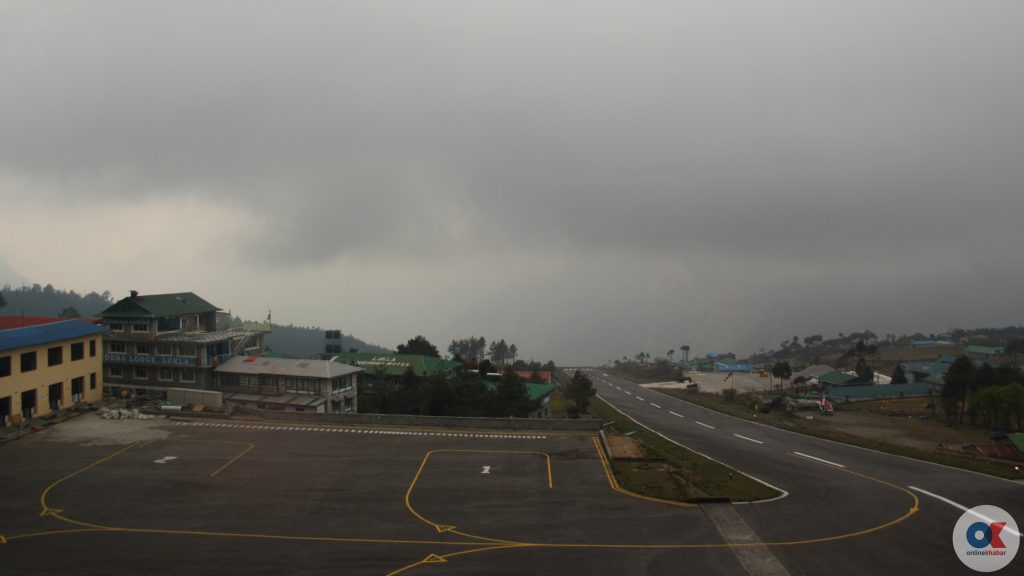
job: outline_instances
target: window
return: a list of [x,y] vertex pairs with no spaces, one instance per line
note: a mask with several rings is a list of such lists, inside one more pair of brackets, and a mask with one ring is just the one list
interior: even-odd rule
[[108,365],[108,376],[115,377],[119,378],[123,376],[123,367],[120,365]]
[[159,318],[157,321],[157,331],[160,332],[177,331],[181,329],[181,320],[177,317],[170,317],[168,318]]
[[0,377],[5,377],[11,375],[11,356],[4,356],[0,358]]
[[109,342],[109,351],[112,353],[117,353],[124,354],[126,351],[126,346],[124,342]]
[[124,332],[124,322],[114,321],[109,323],[109,326],[112,332]]
[[84,377],[79,377],[71,379],[71,388],[72,402],[81,402],[84,398]]
[[148,368],[143,366],[138,366],[134,368],[134,379],[148,379],[149,377]]
[[195,382],[195,375],[194,370],[190,369],[183,369],[181,372],[181,381],[186,382]]
[[149,333],[149,326],[148,322],[143,324],[132,324],[131,326],[132,332],[137,333]]
[[37,368],[36,361],[36,351],[26,352],[21,354],[20,359],[20,372],[26,372],[33,371]]
[[96,355],[96,341],[97,340],[93,339],[89,341],[89,356],[91,357],[95,357]]
[[96,373],[90,373],[90,390],[94,390],[96,387]]
[[172,356],[172,346],[169,344],[158,344],[156,350],[156,355],[167,356]]
[[63,402],[63,388],[62,383],[55,383],[50,385],[49,386],[48,394],[49,402],[49,406],[52,411],[60,410]]
[[136,354],[142,354],[147,355],[151,354],[151,347],[149,344],[141,343],[137,343],[135,346],[135,350]]
[[338,393],[351,390],[352,388],[352,384],[351,377],[343,377],[332,380],[332,393]]
[[196,349],[194,345],[186,344],[178,344],[178,356],[183,357],[196,357]]
[[54,366],[62,364],[63,360],[63,346],[58,346],[49,348],[47,353],[48,357],[48,366]]
[[159,368],[158,375],[158,379],[164,381],[173,381],[173,371],[169,368]]
[[71,361],[75,361],[80,360],[84,358],[84,342],[79,342],[77,343],[72,343],[70,347],[70,357]]
[[288,378],[285,385],[287,393],[309,395],[318,395],[322,394],[320,381],[311,379],[295,378]]

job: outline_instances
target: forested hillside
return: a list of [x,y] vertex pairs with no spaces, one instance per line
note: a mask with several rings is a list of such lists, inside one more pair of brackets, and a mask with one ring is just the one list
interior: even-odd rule
[[82,295],[73,290],[69,291],[59,290],[49,284],[44,287],[37,284],[30,287],[12,288],[6,285],[0,291],[0,315],[87,317],[95,316],[114,303],[109,292],[105,291],[101,294],[94,292]]

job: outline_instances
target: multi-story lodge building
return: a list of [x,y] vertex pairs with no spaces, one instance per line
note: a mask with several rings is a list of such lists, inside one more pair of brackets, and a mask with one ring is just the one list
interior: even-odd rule
[[133,290],[130,296],[119,301],[102,312],[101,317],[110,331],[104,337],[105,386],[112,394],[126,389],[141,395],[159,395],[168,387],[207,389],[214,388],[214,368],[236,355],[252,356],[261,354],[264,349],[264,335],[270,331],[270,324],[250,323],[232,324],[230,315],[191,292],[170,294],[142,295]]

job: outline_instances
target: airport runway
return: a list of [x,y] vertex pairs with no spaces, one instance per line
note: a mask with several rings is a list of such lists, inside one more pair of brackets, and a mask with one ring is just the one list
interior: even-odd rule
[[[958,560],[951,544],[954,526],[963,512],[958,506],[995,505],[1007,511],[1019,522],[1024,521],[1024,484],[810,437],[721,414],[639,386],[596,369],[587,369],[601,398],[640,423],[678,443],[732,467],[786,492],[784,497],[770,502],[735,505],[735,509],[791,574],[974,574]],[[1003,572],[1018,573],[1024,560],[1020,555]]]

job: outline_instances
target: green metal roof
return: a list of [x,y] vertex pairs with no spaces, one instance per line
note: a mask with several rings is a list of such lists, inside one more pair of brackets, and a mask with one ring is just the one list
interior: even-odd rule
[[1006,435],[1007,439],[1012,443],[1021,454],[1024,454],[1024,433],[1011,433]]
[[856,377],[837,371],[833,371],[826,374],[819,376],[818,379],[821,382],[832,385],[837,385],[839,386],[844,385],[856,379]]
[[[558,387],[542,383],[536,383],[526,382],[524,384],[527,390],[530,400],[537,400],[542,399],[550,394],[554,390]],[[485,383],[489,389],[493,390],[498,386],[499,382],[489,381],[485,381]]]
[[829,387],[826,395],[835,402],[842,402],[846,400],[858,400],[926,396],[938,393],[936,387],[927,383],[920,383],[892,385],[876,385],[866,386],[862,385]]
[[979,346],[971,345],[973,346],[968,346],[964,349],[964,353],[969,355],[998,356],[1003,353],[1003,348],[999,347]]
[[341,353],[334,356],[334,361],[350,365],[358,366],[364,369],[364,377],[369,378],[380,372],[387,376],[402,376],[408,368],[412,367],[417,376],[428,377],[437,373],[446,373],[461,365],[460,363],[422,355],[367,353]]
[[159,318],[220,311],[220,309],[191,292],[180,293],[130,296],[121,300],[101,312],[100,316],[104,318]]

